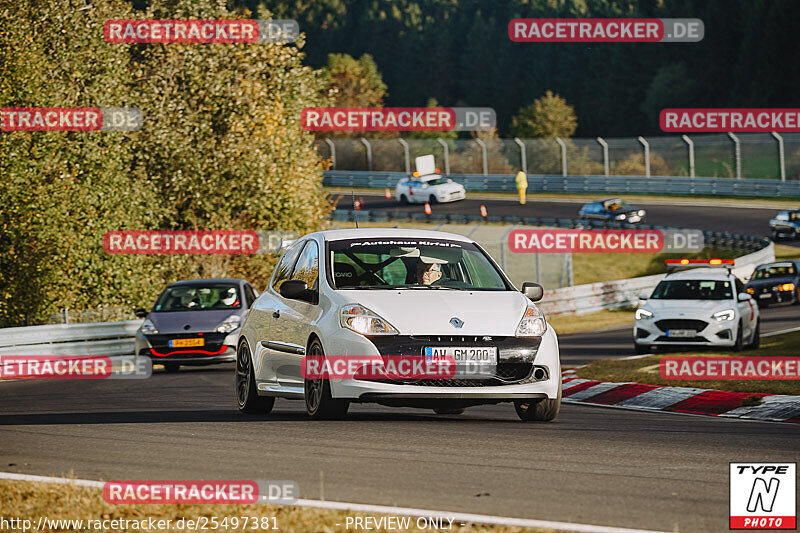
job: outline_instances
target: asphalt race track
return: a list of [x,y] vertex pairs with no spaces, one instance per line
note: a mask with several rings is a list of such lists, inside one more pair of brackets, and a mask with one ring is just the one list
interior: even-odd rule
[[795,461],[800,447],[800,426],[564,405],[557,421],[550,424],[528,424],[518,421],[510,404],[471,408],[462,416],[438,416],[427,410],[355,406],[346,421],[312,422],[305,418],[302,403],[279,400],[272,415],[249,417],[235,410],[232,364],[218,367],[182,370],[179,374],[155,373],[149,380],[8,382],[0,385],[0,470],[30,474],[60,475],[72,472],[80,479],[290,479],[298,482],[303,498],[390,505],[684,532],[727,530],[728,470],[729,461]]
[[[647,210],[646,224],[676,226],[696,229],[716,231],[727,231],[751,235],[770,236],[768,221],[780,210],[775,208],[745,208],[732,206],[676,205],[640,203],[633,196],[628,201]],[[583,202],[542,200],[530,199],[524,207],[517,202],[509,199],[468,199],[462,201],[432,205],[434,212],[442,214],[467,214],[480,215],[480,205],[485,205],[489,215],[530,216],[564,218],[578,218],[578,212]],[[357,193],[357,197],[363,198],[364,204],[361,210],[424,212],[423,204],[401,205],[393,199],[387,199],[383,196]],[[337,206],[342,209],[352,209],[352,202],[349,195],[344,195]],[[780,241],[781,244],[800,246],[800,241]],[[340,195],[334,193],[331,197],[335,198]],[[792,205],[792,201],[787,201],[787,205]]]
[[[634,354],[633,345],[632,320],[629,326],[599,331],[572,334],[559,336],[559,345],[562,365],[566,366],[586,364],[594,360]],[[790,329],[800,326],[800,306],[782,304],[760,310],[762,334]]]

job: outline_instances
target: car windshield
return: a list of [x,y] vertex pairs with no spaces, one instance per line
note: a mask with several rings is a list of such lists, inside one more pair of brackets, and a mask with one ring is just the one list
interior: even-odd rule
[[612,212],[614,211],[627,210],[633,207],[625,201],[621,199],[615,199],[613,200],[609,200],[604,202],[604,206],[607,210]]
[[688,300],[721,300],[734,298],[731,285],[729,281],[708,280],[666,280],[659,283],[652,294],[651,299]]
[[768,278],[790,276],[796,274],[796,271],[793,265],[789,264],[783,265],[776,265],[757,269],[751,279],[764,279]]
[[447,179],[442,177],[439,177],[434,179],[428,180],[426,180],[422,183],[425,183],[429,185],[439,185],[447,183]]
[[483,252],[474,243],[436,239],[404,238],[376,238],[333,241],[329,243],[332,277],[335,289],[434,289],[503,291],[512,289]]
[[237,286],[232,284],[210,284],[206,285],[180,285],[167,288],[158,298],[153,311],[157,312],[195,311],[237,309],[241,308],[241,300]]

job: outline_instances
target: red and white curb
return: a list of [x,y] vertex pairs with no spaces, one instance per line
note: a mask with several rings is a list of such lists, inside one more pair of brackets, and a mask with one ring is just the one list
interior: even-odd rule
[[[754,420],[800,423],[800,396],[757,393],[744,393],[695,388],[663,386],[627,382],[623,383],[607,382],[578,378],[575,370],[565,370],[562,376],[562,402],[644,410],[664,411],[678,413],[716,416]],[[742,406],[742,400],[754,396],[761,398],[761,404],[750,406]]]

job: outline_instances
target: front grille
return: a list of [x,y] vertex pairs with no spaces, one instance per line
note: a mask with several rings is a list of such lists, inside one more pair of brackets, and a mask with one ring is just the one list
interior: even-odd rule
[[694,330],[699,332],[706,328],[708,324],[707,322],[701,320],[687,319],[664,319],[656,322],[656,324],[663,332],[672,329],[679,329]]
[[[222,347],[226,334],[213,332],[215,333],[205,333],[201,336],[196,333],[157,334],[146,336],[152,348],[161,353],[172,352],[194,352],[203,351],[216,352]],[[169,346],[169,341],[173,339],[195,339],[198,338],[203,338],[205,342],[203,347],[175,347]]]
[[683,343],[707,343],[709,342],[706,338],[698,336],[694,337],[673,337],[661,336],[656,339],[656,341],[666,342]]
[[498,386],[519,383],[528,379],[531,375],[533,368],[532,363],[499,363],[496,368],[494,377],[481,379],[456,378],[448,379],[428,379],[406,380],[390,380],[368,379],[364,381],[372,381],[395,384],[418,386],[451,387],[469,387]]

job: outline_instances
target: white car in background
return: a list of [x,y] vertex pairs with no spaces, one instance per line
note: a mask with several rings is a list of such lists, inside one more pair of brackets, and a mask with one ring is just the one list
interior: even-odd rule
[[638,354],[648,353],[656,346],[676,346],[699,345],[733,348],[736,352],[745,348],[754,349],[760,346],[760,316],[757,304],[746,291],[745,286],[730,270],[734,260],[683,260],[667,260],[668,267],[689,268],[689,270],[668,273],[650,295],[643,294],[639,297],[646,302],[636,310],[633,332],[635,349]]
[[397,184],[395,194],[397,201],[402,204],[413,203],[438,203],[451,202],[465,199],[466,195],[464,186],[438,174],[433,174],[424,176],[414,176],[400,180]]
[[[304,400],[307,413],[314,419],[344,417],[351,402],[365,402],[432,409],[439,414],[459,414],[465,407],[513,401],[519,418],[528,421],[549,421],[557,416],[561,401],[561,370],[557,337],[534,302],[542,298],[542,286],[525,282],[518,291],[490,256],[476,242],[457,234],[422,230],[369,228],[315,232],[295,241],[282,255],[269,285],[251,307],[241,331],[237,348],[236,393],[239,410],[246,413],[266,413],[272,409],[275,397]],[[464,362],[478,361],[484,370],[478,374],[441,376],[384,377],[364,376],[361,372],[386,365],[391,358],[441,356]],[[338,361],[350,357],[349,361],[369,359],[370,363],[356,362],[352,375],[307,374],[308,360]]]

